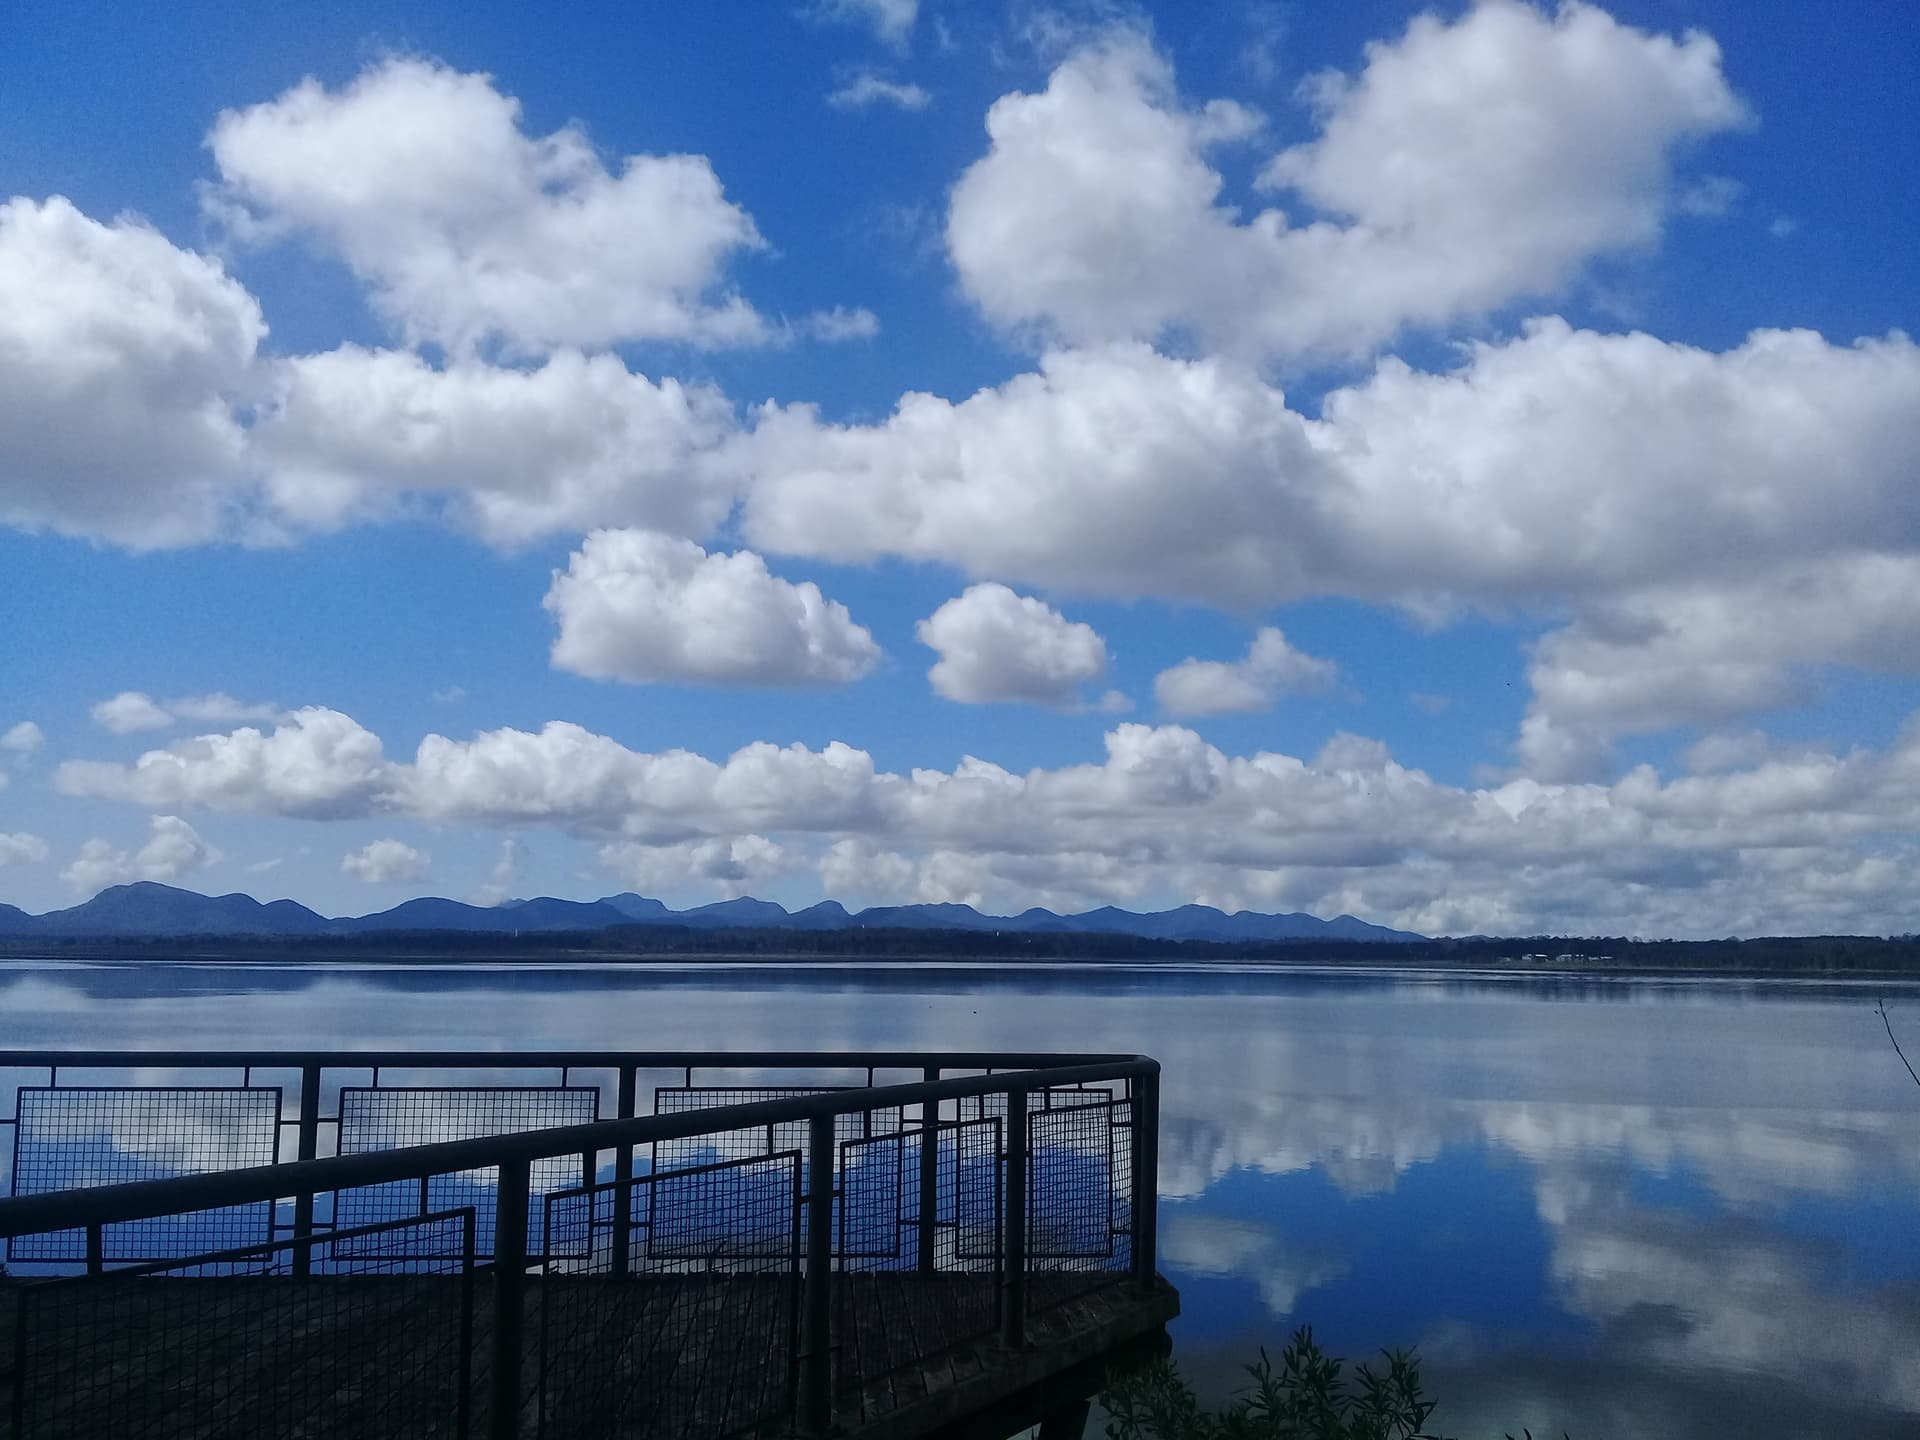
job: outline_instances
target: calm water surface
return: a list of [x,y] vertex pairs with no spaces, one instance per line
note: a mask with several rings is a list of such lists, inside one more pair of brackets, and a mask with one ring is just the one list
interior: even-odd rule
[[[1230,1389],[1236,1367],[1304,1321],[1338,1354],[1418,1343],[1446,1434],[1495,1437],[1505,1430],[1597,1437],[1920,1435],[1920,1096],[1888,1048],[1870,989],[1844,985],[1164,969],[447,967],[0,963],[0,1047],[1093,1049],[1148,1052],[1163,1061],[1162,1266],[1184,1295],[1176,1354],[1204,1388]],[[1890,1001],[1920,1043],[1920,990]]]

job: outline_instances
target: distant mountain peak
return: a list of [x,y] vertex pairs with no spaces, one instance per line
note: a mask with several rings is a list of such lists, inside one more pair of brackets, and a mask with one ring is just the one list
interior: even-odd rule
[[327,918],[287,898],[264,903],[239,892],[214,897],[153,881],[135,881],[106,888],[84,903],[38,916],[0,904],[0,938],[266,937],[436,932],[491,934],[589,932],[627,925],[667,924],[727,930],[877,928],[1131,935],[1148,939],[1246,942],[1308,940],[1412,941],[1424,937],[1380,927],[1344,914],[1330,921],[1303,914],[1226,913],[1197,903],[1145,914],[1108,905],[1067,916],[1038,906],[1014,916],[987,915],[966,904],[943,902],[873,907],[851,914],[838,900],[826,900],[792,913],[778,903],[745,895],[677,911],[656,899],[627,892],[585,902],[542,896],[483,906],[436,896],[420,896],[374,914]]

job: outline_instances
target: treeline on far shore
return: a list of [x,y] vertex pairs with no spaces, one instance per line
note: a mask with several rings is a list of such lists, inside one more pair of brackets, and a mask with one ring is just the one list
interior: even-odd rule
[[139,959],[178,957],[245,960],[414,959],[450,962],[488,959],[636,961],[658,958],[782,960],[858,959],[885,960],[1258,962],[1346,966],[1423,966],[1577,972],[1618,971],[1920,975],[1920,937],[1805,936],[1687,941],[1614,937],[1471,937],[1414,942],[1264,941],[1252,942],[1172,941],[1111,934],[874,928],[820,930],[701,928],[650,923],[589,932],[495,933],[413,931],[314,937],[161,937],[0,941],[0,954]]

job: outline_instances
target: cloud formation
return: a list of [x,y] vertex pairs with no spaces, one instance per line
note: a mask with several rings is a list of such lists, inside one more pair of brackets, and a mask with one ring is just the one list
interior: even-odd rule
[[275,721],[284,711],[278,705],[242,702],[223,692],[158,700],[143,692],[123,691],[92,706],[89,713],[95,724],[117,735],[164,729],[183,722],[229,725],[247,721]]
[[417,882],[425,876],[431,857],[426,853],[394,838],[382,838],[344,856],[340,864],[341,872],[368,884],[393,884]]
[[827,95],[827,103],[836,109],[849,110],[868,110],[880,104],[910,112],[924,110],[931,102],[932,96],[918,84],[889,80],[870,71],[863,71],[856,74]]
[[489,76],[461,73],[430,60],[396,57],[375,64],[338,92],[310,78],[271,101],[220,114],[207,140],[221,179],[207,191],[209,210],[241,239],[308,235],[341,258],[369,288],[374,306],[408,344],[433,343],[463,357],[492,342],[525,353],[639,340],[722,345],[759,344],[769,336],[765,318],[723,283],[730,258],[765,245],[748,213],[730,201],[705,156],[632,154],[610,169],[578,125],[541,136],[526,133],[518,100],[497,91]]
[[44,733],[38,724],[30,720],[21,720],[0,733],[0,750],[21,756],[30,755],[42,748],[45,742]]
[[1244,659],[1232,663],[1189,658],[1159,673],[1154,684],[1156,703],[1169,715],[1190,717],[1255,712],[1270,708],[1279,693],[1323,689],[1335,681],[1339,669],[1333,662],[1305,654],[1292,645],[1278,627],[1268,626],[1258,630]]
[[172,883],[183,879],[220,857],[187,822],[174,815],[152,815],[149,837],[145,843],[133,851],[118,849],[102,838],[87,839],[74,859],[61,871],[61,878],[77,895],[90,896],[107,887],[138,880]]
[[1399,763],[1379,741],[1339,735],[1309,759],[1268,752],[1230,756],[1187,728],[1123,723],[1108,731],[1100,761],[1017,773],[971,756],[944,770],[881,771],[867,752],[835,741],[819,749],[753,743],[718,761],[684,750],[640,752],[574,724],[483,731],[466,740],[428,734],[409,761],[387,760],[379,739],[338,711],[298,710],[267,735],[248,727],[151,751],[130,765],[70,760],[54,776],[62,791],[139,805],[319,819],[395,816],[443,826],[550,827],[607,846],[623,866],[666,860],[690,875],[722,855],[745,864],[764,840],[786,866],[842,875],[857,867],[899,899],[950,899],[1002,905],[1121,902],[1171,893],[1222,906],[1355,913],[1426,933],[1772,933],[1911,928],[1912,815],[1920,812],[1920,719],[1886,749],[1776,751],[1718,771],[1666,778],[1644,765],[1609,784],[1550,784],[1525,778],[1476,789],[1449,785]]
[[868,629],[855,623],[845,606],[827,599],[813,582],[792,583],[772,575],[761,557],[749,551],[710,554],[692,542],[640,530],[600,530],[590,534],[554,579],[543,604],[560,626],[551,650],[554,666],[590,677],[634,682],[684,682],[742,686],[819,686],[851,683],[871,671],[882,656]]
[[945,698],[967,704],[1019,702],[1062,708],[1076,707],[1083,699],[1083,687],[1102,678],[1111,662],[1105,642],[1089,624],[1068,621],[1060,612],[1035,597],[1019,595],[1002,584],[975,584],[916,625],[919,640],[941,657],[928,672],[934,690]]
[[1485,0],[1451,23],[1423,14],[1397,39],[1372,43],[1357,75],[1322,74],[1307,87],[1317,134],[1268,158],[1260,185],[1301,199],[1313,215],[1304,224],[1277,207],[1244,219],[1221,199],[1223,180],[1207,152],[1257,137],[1263,117],[1230,100],[1189,107],[1178,95],[1171,66],[1142,33],[1116,29],[1062,61],[1042,93],[1005,95],[988,112],[989,150],[955,186],[947,231],[950,256],[969,295],[989,317],[1075,345],[1189,334],[1210,348],[1247,357],[1362,356],[1407,329],[1469,321],[1520,299],[1555,294],[1593,257],[1650,246],[1675,202],[1670,167],[1680,145],[1745,123],[1747,113],[1722,76],[1718,46],[1698,31],[1676,40],[1623,25],[1590,4],[1565,4],[1554,15],[1511,0]]

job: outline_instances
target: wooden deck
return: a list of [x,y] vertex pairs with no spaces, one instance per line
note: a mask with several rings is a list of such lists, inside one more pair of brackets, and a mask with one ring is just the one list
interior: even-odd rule
[[[487,1360],[493,1331],[489,1277],[358,1276],[310,1278],[126,1279],[40,1287],[0,1283],[0,1436],[10,1440],[336,1436],[378,1440],[460,1436],[463,1399],[468,1436],[489,1435]],[[799,1301],[794,1277],[527,1278],[521,1435],[567,1440],[636,1436],[776,1436],[791,1428]],[[963,1429],[968,1417],[999,1413],[1066,1376],[1097,1373],[1099,1360],[1155,1333],[1178,1311],[1177,1295],[1163,1282],[1145,1295],[1119,1277],[1032,1276],[1027,1345],[1015,1353],[997,1343],[997,1292],[992,1276],[884,1273],[836,1275],[835,1430],[853,1440],[909,1440]]]

